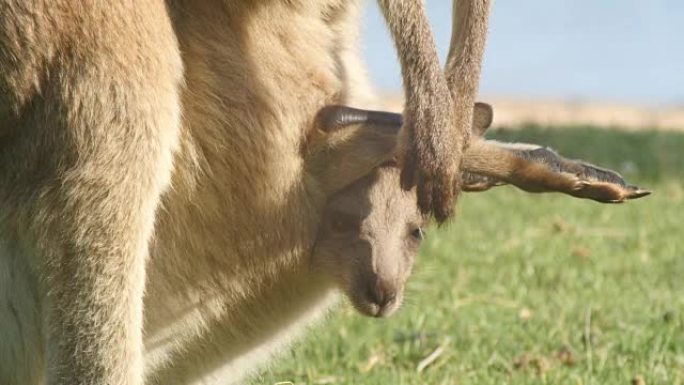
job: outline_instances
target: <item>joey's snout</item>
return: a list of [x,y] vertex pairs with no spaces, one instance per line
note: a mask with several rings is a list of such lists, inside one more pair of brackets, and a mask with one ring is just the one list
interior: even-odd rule
[[366,298],[365,299],[368,305],[368,311],[364,312],[367,315],[375,317],[384,317],[389,315],[395,311],[399,305],[401,293],[401,288],[397,285],[388,280],[379,278],[369,280],[365,294]]
[[377,238],[390,238],[389,233],[379,237],[374,237],[376,241],[370,241],[369,255],[357,256],[352,272],[351,287],[347,287],[347,293],[354,307],[362,314],[373,317],[386,317],[392,315],[401,305],[404,287],[411,270],[412,258],[407,258],[405,254],[406,248],[395,247],[399,243],[399,239],[388,242],[380,242]]

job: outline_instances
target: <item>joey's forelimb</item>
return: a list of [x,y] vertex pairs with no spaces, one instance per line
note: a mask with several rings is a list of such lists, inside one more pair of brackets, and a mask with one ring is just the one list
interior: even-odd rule
[[440,67],[433,37],[422,0],[378,0],[390,30],[400,59],[405,93],[404,124],[405,128],[400,143],[403,168],[401,175],[401,184],[405,190],[417,185],[418,203],[421,210],[425,213],[432,213],[440,223],[452,214],[455,183],[460,162],[460,154],[467,138],[464,132],[454,126],[456,112],[454,108],[444,75]]

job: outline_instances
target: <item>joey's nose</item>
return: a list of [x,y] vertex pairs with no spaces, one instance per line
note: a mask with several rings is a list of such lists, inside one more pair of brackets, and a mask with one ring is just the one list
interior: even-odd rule
[[387,281],[378,278],[375,282],[371,283],[368,289],[368,299],[382,309],[389,305],[396,299],[396,295],[397,291],[394,285]]

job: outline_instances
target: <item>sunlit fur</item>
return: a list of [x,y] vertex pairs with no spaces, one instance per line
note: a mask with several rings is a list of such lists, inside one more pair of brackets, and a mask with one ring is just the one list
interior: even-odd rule
[[[318,315],[318,304],[327,303],[333,285],[327,275],[310,270],[310,253],[329,191],[303,162],[316,111],[330,103],[373,107],[357,49],[359,5],[356,1],[314,0],[79,2],[68,0],[0,1],[0,328],[0,384],[109,384],[237,382],[295,336]],[[424,146],[452,134],[465,135],[464,127],[452,128],[451,111],[421,0],[381,1],[398,45],[406,80],[413,85],[406,107]],[[364,154],[350,175],[362,175],[383,159],[376,154]],[[437,153],[438,165],[458,165],[458,145],[454,154]],[[419,29],[403,32],[401,19]]]

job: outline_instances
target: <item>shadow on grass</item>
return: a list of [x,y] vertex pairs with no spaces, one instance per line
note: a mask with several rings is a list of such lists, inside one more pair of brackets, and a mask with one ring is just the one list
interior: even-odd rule
[[550,129],[537,126],[528,126],[521,129],[493,129],[487,133],[487,138],[505,141],[534,143],[551,147],[567,158],[576,158],[618,171],[631,183],[653,182],[667,180],[684,180],[684,133],[678,132],[648,131],[631,132],[614,129],[591,127],[558,127]]

